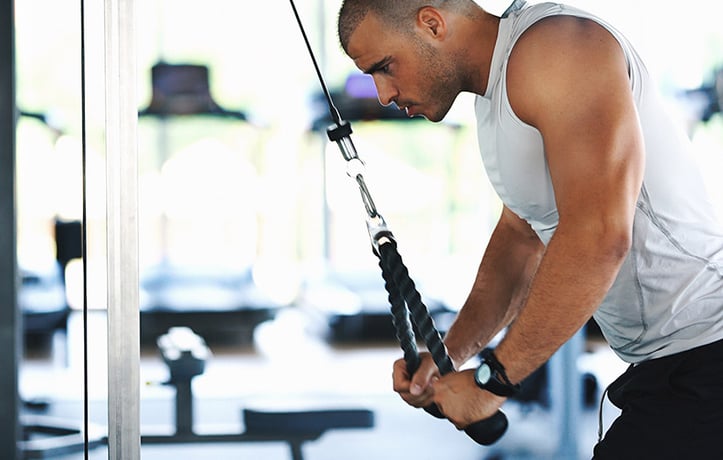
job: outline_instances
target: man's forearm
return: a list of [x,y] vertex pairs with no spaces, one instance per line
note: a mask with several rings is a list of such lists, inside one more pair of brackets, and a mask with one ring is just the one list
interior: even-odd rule
[[531,280],[544,251],[544,247],[532,230],[522,233],[512,228],[501,219],[491,237],[471,291],[457,318],[445,337],[445,344],[456,367],[460,366],[486,346],[495,336],[515,318],[525,298]]
[[520,382],[545,362],[586,323],[600,304],[616,277],[627,251],[625,245],[613,240],[598,239],[590,236],[565,234],[564,229],[558,229],[558,233],[552,239],[538,268],[525,305],[496,350],[496,355],[506,368],[509,378],[514,382]]

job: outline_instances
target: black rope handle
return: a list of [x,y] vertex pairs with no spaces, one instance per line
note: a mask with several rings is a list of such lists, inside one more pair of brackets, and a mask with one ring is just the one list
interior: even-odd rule
[[[406,307],[399,306],[395,308],[403,308],[409,312],[413,322],[430,352],[442,375],[455,371],[454,367],[448,355],[441,337],[435,326],[427,308],[424,304],[418,291],[405,266],[393,240],[379,246],[380,264],[386,283],[387,290],[390,295],[390,303],[392,297],[391,292],[395,292],[394,297],[399,298],[406,303]],[[408,331],[404,334],[414,338],[414,331],[408,327]],[[407,327],[408,320],[406,325],[402,322],[395,323],[395,326]]]
[[[400,292],[390,270],[386,270],[382,259],[380,258],[379,264],[382,269],[382,275],[385,280],[385,287],[388,293],[395,333],[403,352],[408,374],[412,376],[420,366],[421,362],[416,342],[416,338],[410,318],[410,310]],[[425,411],[437,418],[443,419],[446,418],[435,404],[430,405],[432,406],[425,407]],[[446,362],[443,359],[441,363]]]
[[[392,319],[398,339],[403,350],[408,373],[412,376],[421,364],[412,323],[416,326],[441,374],[444,375],[455,370],[441,337],[404,264],[393,239],[389,239],[380,244],[378,252],[379,262],[391,305]],[[506,415],[498,410],[494,415],[469,425],[464,430],[473,440],[482,445],[491,445],[501,438],[507,430],[508,422]],[[445,418],[437,406],[433,404],[424,410],[438,418]]]

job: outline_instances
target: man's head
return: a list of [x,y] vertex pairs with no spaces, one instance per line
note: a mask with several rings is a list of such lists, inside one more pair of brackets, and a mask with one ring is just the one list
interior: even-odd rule
[[462,22],[468,24],[480,15],[481,9],[471,0],[344,0],[339,15],[338,29],[340,42],[345,51],[360,69],[374,78],[380,102],[385,105],[395,103],[411,115],[422,115],[432,121],[439,121],[446,115],[459,92],[463,90],[469,77],[470,70],[461,51],[465,44],[460,43]]
[[383,20],[390,29],[405,33],[411,33],[416,15],[422,7],[429,6],[439,9],[444,8],[462,11],[470,11],[471,0],[344,0],[340,9],[338,19],[338,34],[342,48],[348,53],[348,43],[352,34],[368,13],[372,13]]

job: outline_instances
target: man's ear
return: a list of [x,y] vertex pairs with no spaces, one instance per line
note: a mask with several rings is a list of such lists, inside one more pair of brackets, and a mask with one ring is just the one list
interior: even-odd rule
[[431,6],[425,6],[420,9],[417,14],[417,27],[425,34],[436,39],[444,38],[447,30],[446,25],[446,21],[441,11]]

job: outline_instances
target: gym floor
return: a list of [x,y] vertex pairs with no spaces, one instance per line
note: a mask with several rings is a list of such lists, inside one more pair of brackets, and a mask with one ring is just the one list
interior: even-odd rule
[[[586,407],[577,421],[578,454],[561,458],[558,441],[560,423],[557,412],[532,404],[507,403],[504,409],[511,422],[506,436],[492,447],[480,447],[449,424],[405,405],[391,390],[391,363],[400,356],[397,344],[392,342],[334,345],[305,332],[304,318],[291,312],[258,327],[252,343],[211,345],[212,357],[208,360],[204,373],[193,380],[194,406],[194,432],[199,433],[240,433],[244,431],[241,415],[242,408],[269,410],[366,409],[374,412],[374,428],[330,430],[319,439],[302,444],[304,460],[378,460],[454,458],[458,460],[507,459],[572,460],[590,458],[597,434],[598,407]],[[81,423],[83,408],[82,318],[74,313],[69,320],[67,337],[60,333],[48,345],[28,349],[20,373],[21,398],[26,401],[46,401],[50,405],[40,414]],[[141,350],[141,432],[173,431],[175,390],[159,383],[168,379],[168,370],[155,346],[148,343]],[[225,459],[291,460],[290,448],[284,443],[144,444],[141,457],[145,460]],[[89,410],[91,423],[102,431],[107,422],[107,368],[104,313],[92,312],[89,318]],[[600,392],[626,366],[602,344],[588,344],[589,351],[580,357],[579,368],[595,375]],[[107,446],[101,445],[90,450],[89,460],[108,459]],[[616,409],[606,402],[603,413],[606,428],[616,414]],[[82,460],[85,454],[81,452],[53,456],[59,460]]]

